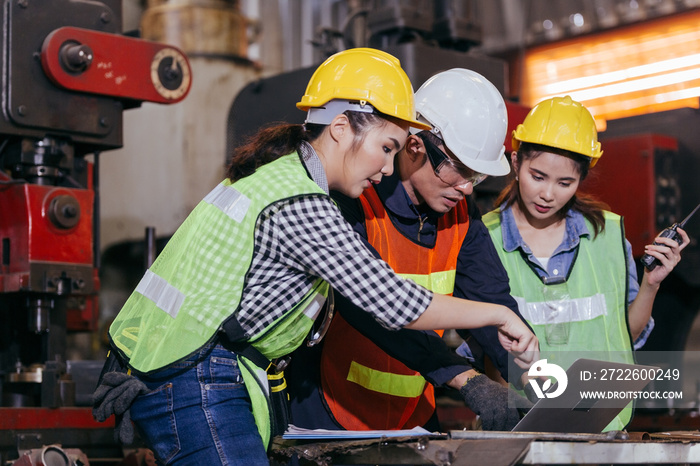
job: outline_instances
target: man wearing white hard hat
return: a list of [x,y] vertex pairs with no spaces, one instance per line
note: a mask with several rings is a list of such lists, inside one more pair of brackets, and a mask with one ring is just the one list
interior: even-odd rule
[[[507,110],[502,96],[492,83],[474,71],[458,68],[435,74],[415,92],[417,119],[432,126],[432,130],[414,130],[394,160],[394,172],[357,199],[334,196],[345,217],[373,251],[402,276],[410,278],[434,292],[479,301],[506,305],[520,316],[517,305],[509,293],[508,277],[499,260],[475,205],[467,200],[476,185],[489,176],[504,176],[511,170],[503,146],[507,129]],[[303,349],[293,356],[287,374],[292,400],[292,421],[297,427],[357,430],[408,429],[420,426],[436,431],[434,386],[448,386],[459,389],[468,407],[479,415],[485,430],[509,430],[518,422],[522,411],[515,406],[528,407],[527,401],[485,375],[480,361],[470,362],[451,351],[437,332],[387,331],[340,296],[336,296],[336,313],[321,348]],[[458,333],[466,340],[477,343],[505,380],[519,380],[521,374],[508,374],[508,354],[499,343],[496,328],[487,327]],[[524,355],[521,368],[532,362]]]

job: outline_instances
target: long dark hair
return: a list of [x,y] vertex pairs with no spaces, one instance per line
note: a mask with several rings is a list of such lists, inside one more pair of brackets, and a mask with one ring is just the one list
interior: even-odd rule
[[[281,157],[298,151],[303,141],[311,142],[318,138],[327,125],[309,124],[302,125],[296,124],[277,123],[264,128],[247,140],[245,144],[234,149],[230,162],[225,176],[233,182],[252,174],[260,167]],[[350,111],[343,112],[348,118],[349,124],[355,135],[353,145],[359,147],[368,131],[375,127],[385,125],[391,117],[375,113],[369,113]]]
[[[580,212],[594,226],[594,238],[605,229],[604,210],[610,210],[608,205],[579,190],[557,214],[561,219],[565,218],[568,211],[573,210]],[[569,158],[575,162],[581,183],[588,176],[590,167],[590,158],[567,150],[537,144],[522,142],[516,154],[518,166],[522,166],[523,161],[533,159],[545,152],[557,154]],[[509,207],[519,200],[520,194],[518,181],[513,177],[509,183],[500,193],[495,202],[496,207],[505,203],[505,207]]]

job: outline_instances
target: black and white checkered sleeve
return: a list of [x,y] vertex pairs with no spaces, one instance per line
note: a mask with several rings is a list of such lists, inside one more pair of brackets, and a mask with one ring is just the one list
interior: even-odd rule
[[393,329],[401,328],[419,317],[432,301],[432,292],[407,279],[398,276],[384,261],[376,259],[360,240],[330,199],[322,196],[306,196],[291,203],[275,215],[274,223],[281,257],[292,267],[299,268],[324,279],[338,292],[344,295],[359,307],[371,313],[385,327]]

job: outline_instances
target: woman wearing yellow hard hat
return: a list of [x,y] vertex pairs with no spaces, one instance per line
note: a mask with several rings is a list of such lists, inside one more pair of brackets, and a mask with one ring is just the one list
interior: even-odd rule
[[[687,234],[679,229],[683,241],[680,245],[668,238],[655,238],[661,245],[649,245],[644,251],[660,261],[660,266],[645,272],[640,285],[629,242],[624,237],[622,217],[606,210],[607,206],[578,191],[579,186],[603,154],[592,115],[582,104],[567,96],[548,99],[536,105],[513,133],[511,162],[513,167],[513,179],[496,200],[497,209],[483,217],[503,264],[508,272],[511,292],[518,302],[520,311],[534,329],[540,343],[540,357],[566,368],[578,357],[633,362],[633,348],[644,344],[646,338],[642,331],[651,331],[650,321],[652,305],[661,282],[681,259],[680,252],[690,243]],[[631,408],[626,408],[605,430],[621,430],[631,420]]]
[[431,128],[415,119],[412,85],[395,57],[375,49],[357,48],[335,54],[318,67],[297,107],[308,112],[305,125],[283,125],[266,128],[234,153],[225,180],[212,190],[188,217],[142,279],[110,327],[111,358],[94,396],[96,417],[100,420],[117,413],[118,434],[129,440],[129,415],[162,464],[268,464],[266,451],[271,437],[285,430],[284,358],[311,334],[316,340],[323,335],[312,326],[337,290],[388,328],[468,328],[495,325],[504,348],[517,354],[537,349],[537,340],[524,323],[506,306],[478,303],[435,294],[395,274],[387,264],[373,256],[345,220],[328,194],[332,189],[354,198],[393,170],[393,158],[405,143],[409,127]]

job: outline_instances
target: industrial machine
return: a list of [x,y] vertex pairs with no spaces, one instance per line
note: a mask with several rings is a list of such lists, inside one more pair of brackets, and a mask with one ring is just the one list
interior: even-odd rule
[[66,361],[66,339],[69,332],[97,330],[99,279],[99,153],[122,147],[122,113],[146,101],[164,104],[176,103],[186,97],[192,81],[188,59],[178,48],[122,35],[121,0],[4,0],[0,12],[2,22],[0,76],[2,115],[0,119],[0,320],[0,456],[3,462],[45,445],[56,444],[78,448],[94,448],[100,445],[113,445],[111,423],[96,424],[88,404],[100,369],[77,361]]

